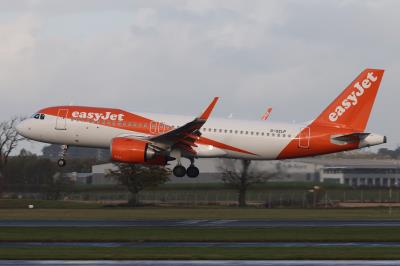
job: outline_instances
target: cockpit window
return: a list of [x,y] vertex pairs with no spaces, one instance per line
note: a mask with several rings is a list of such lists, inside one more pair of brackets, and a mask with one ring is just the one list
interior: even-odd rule
[[31,116],[33,117],[31,118],[38,119],[44,120],[45,118],[45,114],[42,114],[38,113]]

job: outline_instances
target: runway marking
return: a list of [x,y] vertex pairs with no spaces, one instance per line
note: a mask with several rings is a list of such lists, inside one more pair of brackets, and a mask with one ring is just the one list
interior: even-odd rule
[[217,225],[222,224],[220,225],[224,224],[237,222],[239,220],[217,220],[215,221],[211,221],[207,224]]
[[185,220],[187,221],[182,221],[178,222],[178,224],[191,225],[202,223],[205,223],[209,221],[207,220]]

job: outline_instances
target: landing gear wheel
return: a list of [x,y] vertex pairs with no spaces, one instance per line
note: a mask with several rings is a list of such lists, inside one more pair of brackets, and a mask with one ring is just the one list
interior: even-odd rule
[[186,169],[185,167],[181,165],[178,165],[173,168],[173,172],[174,176],[179,177],[184,177],[186,174]]
[[187,169],[187,173],[186,173],[188,177],[193,178],[195,178],[199,176],[199,169],[195,166],[189,166]]
[[62,159],[59,159],[57,163],[59,167],[63,167],[67,164],[66,163],[65,159],[61,158]]

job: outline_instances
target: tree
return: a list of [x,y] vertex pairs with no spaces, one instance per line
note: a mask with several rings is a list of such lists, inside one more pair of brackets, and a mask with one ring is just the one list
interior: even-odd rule
[[9,158],[9,161],[5,168],[4,167],[5,178],[8,190],[19,191],[34,191],[38,192],[44,188],[51,186],[55,181],[54,179],[57,172],[58,168],[51,160],[39,157],[36,155],[26,151],[23,149],[18,156],[13,156]]
[[160,166],[132,164],[117,163],[118,170],[110,170],[109,177],[116,178],[120,184],[126,187],[131,194],[129,202],[128,201],[129,206],[137,206],[139,202],[138,197],[139,193],[143,190],[149,188],[155,187],[159,185],[164,183],[169,180],[170,171],[164,167]]
[[19,135],[15,128],[18,123],[23,119],[19,118],[13,118],[8,121],[6,121],[0,122],[0,173],[4,168],[4,167],[7,163],[10,155],[15,149],[20,141],[24,140],[24,138]]
[[0,122],[0,193],[4,190],[5,183],[4,178],[5,180],[4,168],[7,164],[10,154],[14,151],[17,146],[24,138],[20,136],[16,130],[16,125],[23,119],[15,117],[7,121]]
[[63,192],[68,192],[73,184],[73,182],[67,177],[62,174],[62,173],[59,172],[54,175],[53,176],[46,185],[45,188],[45,193],[46,199],[51,200],[60,200]]
[[222,159],[219,168],[222,173],[222,179],[224,183],[228,186],[237,190],[238,192],[238,203],[239,207],[244,207],[247,205],[246,200],[246,195],[248,190],[252,185],[259,184],[267,182],[271,178],[277,176],[281,171],[280,167],[277,166],[276,170],[273,172],[262,171],[258,169],[253,165],[251,160],[241,159]]

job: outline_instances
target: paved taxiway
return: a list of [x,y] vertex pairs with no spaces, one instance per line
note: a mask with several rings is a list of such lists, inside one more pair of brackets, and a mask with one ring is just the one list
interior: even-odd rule
[[186,219],[178,220],[173,220],[0,220],[0,227],[256,227],[254,228],[261,227],[396,227],[400,226],[400,220],[256,220],[184,220]]
[[162,261],[106,261],[102,260],[94,261],[60,261],[62,260],[54,261],[10,261],[0,260],[0,265],[25,266],[31,266],[44,265],[48,266],[71,265],[76,266],[99,265],[113,266],[130,265],[137,266],[141,265],[148,266],[198,266],[202,265],[211,266],[240,266],[238,265],[254,266],[317,266],[321,265],[326,266],[337,266],[335,265],[344,266],[373,266],[377,265],[384,266],[396,266],[400,265],[400,261],[364,261],[360,260],[356,261],[332,261],[334,260],[327,261],[317,260],[311,261],[304,260],[300,261],[244,261],[246,260],[238,261]]

